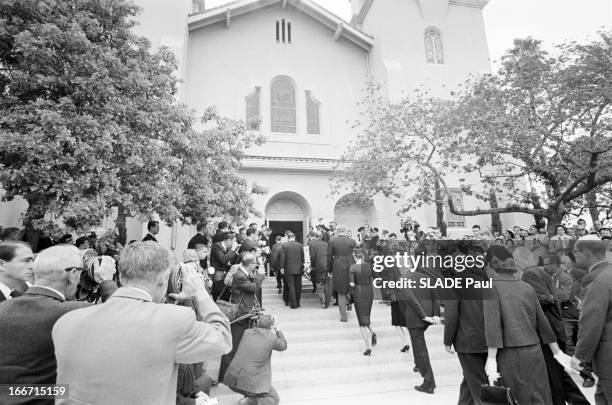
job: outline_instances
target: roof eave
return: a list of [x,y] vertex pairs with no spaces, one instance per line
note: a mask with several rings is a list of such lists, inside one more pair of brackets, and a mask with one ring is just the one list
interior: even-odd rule
[[[256,1],[248,0],[246,1],[239,1],[226,5],[226,7],[220,7],[189,16],[187,20],[189,32],[191,31],[217,23],[226,21],[226,11],[230,9],[232,18],[263,8],[274,5],[280,0],[260,0]],[[339,24],[343,24],[341,35],[362,48],[366,50],[370,50],[374,43],[373,38],[357,29],[338,17],[334,18],[335,16],[311,5],[309,1],[301,1],[289,0],[290,4],[334,31],[337,29]]]

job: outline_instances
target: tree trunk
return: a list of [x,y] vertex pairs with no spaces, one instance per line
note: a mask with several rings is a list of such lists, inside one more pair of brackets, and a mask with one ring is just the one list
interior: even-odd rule
[[599,216],[598,207],[596,207],[597,203],[597,198],[596,191],[592,190],[586,194],[586,200],[589,212],[590,215],[593,222],[597,220],[599,220]]
[[127,226],[126,222],[127,218],[127,213],[125,207],[121,204],[118,205],[116,224],[119,242],[125,246],[127,239]]
[[[491,213],[491,229],[493,233],[497,232],[500,236],[502,233],[502,227],[503,227],[501,219],[501,215],[498,213]],[[498,203],[497,197],[495,192],[492,188],[490,192],[489,199],[490,207],[494,209],[499,208]]]
[[555,235],[557,226],[561,225],[565,217],[566,212],[564,206],[560,205],[555,209],[551,209],[547,218],[548,221],[547,226],[547,231],[549,235]]
[[[544,225],[544,216],[535,214],[533,215],[536,226],[538,229],[542,228]],[[533,206],[536,209],[542,209],[542,207],[539,196],[535,195],[532,195],[532,198],[531,198]]]
[[442,196],[441,187],[440,182],[436,176],[435,183],[435,190],[436,208],[436,212],[437,226],[440,230],[442,236],[447,237],[447,226],[446,222],[444,218],[444,204]]

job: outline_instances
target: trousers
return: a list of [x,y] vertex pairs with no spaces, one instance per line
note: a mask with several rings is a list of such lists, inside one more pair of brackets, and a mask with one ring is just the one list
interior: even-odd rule
[[408,328],[409,333],[413,348],[413,352],[415,364],[424,380],[423,384],[425,388],[435,388],[436,386],[433,372],[431,365],[424,333],[427,327],[420,327],[418,328]]

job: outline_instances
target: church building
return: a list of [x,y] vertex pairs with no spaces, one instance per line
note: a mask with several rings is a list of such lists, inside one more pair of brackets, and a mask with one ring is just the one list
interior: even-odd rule
[[[363,99],[368,79],[383,84],[383,96],[395,101],[422,85],[435,97],[449,100],[451,90],[472,75],[490,72],[490,63],[482,11],[489,0],[335,0],[350,1],[352,16],[348,22],[311,0],[239,0],[209,9],[203,0],[136,0],[143,10],[139,20],[138,33],[147,36],[155,47],[163,45],[171,48],[179,59],[180,100],[199,113],[214,105],[221,115],[245,121],[249,130],[261,133],[266,139],[265,144],[248,149],[240,171],[242,176],[267,188],[268,194],[255,197],[256,208],[264,215],[246,222],[266,223],[277,233],[291,228],[300,239],[304,238],[310,225],[333,219],[356,233],[357,227],[365,223],[396,233],[399,229],[398,205],[383,197],[375,197],[371,205],[345,204],[347,194],[331,195],[330,175],[351,140],[357,136],[350,123],[363,117],[358,102]],[[457,217],[446,212],[450,236],[463,235],[474,223],[488,229],[490,216]],[[180,251],[194,231],[189,227],[163,228],[158,238]],[[418,208],[410,216],[425,226],[436,226],[435,206]],[[461,194],[457,188],[456,204],[468,208],[485,205]],[[127,239],[140,239],[144,229],[139,221],[132,221]],[[514,215],[502,215],[505,227],[515,224]],[[450,187],[458,187],[458,181],[447,179]]]

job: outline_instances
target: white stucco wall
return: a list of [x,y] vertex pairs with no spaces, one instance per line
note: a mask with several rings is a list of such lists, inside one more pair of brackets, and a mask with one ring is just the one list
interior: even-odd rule
[[[481,8],[448,4],[449,0],[429,0],[423,1],[411,0],[391,1],[374,1],[364,22],[363,29],[374,37],[375,44],[372,56],[372,73],[376,80],[386,82],[389,96],[394,100],[422,85],[430,90],[433,97],[449,98],[449,93],[456,85],[465,81],[470,74],[478,74],[490,71],[489,56]],[[427,27],[435,27],[441,32],[445,63],[441,65],[427,63],[425,49],[424,34]]]
[[[198,112],[214,104],[222,115],[244,120],[246,107],[245,98],[257,86],[261,86],[261,132],[270,138],[264,146],[252,148],[248,154],[268,156],[313,157],[338,158],[353,134],[347,121],[358,118],[355,104],[362,96],[361,90],[366,86],[366,55],[363,49],[343,38],[335,42],[332,30],[290,6],[284,10],[278,7],[260,9],[257,13],[232,18],[230,28],[221,23],[201,28],[191,32],[188,77],[187,103]],[[270,81],[278,75],[287,75],[296,83],[297,134],[270,134]],[[310,90],[316,99],[321,102],[320,111],[321,135],[306,134],[306,107],[305,90]],[[275,37],[275,22],[283,18],[292,24],[292,44],[277,43]]]

